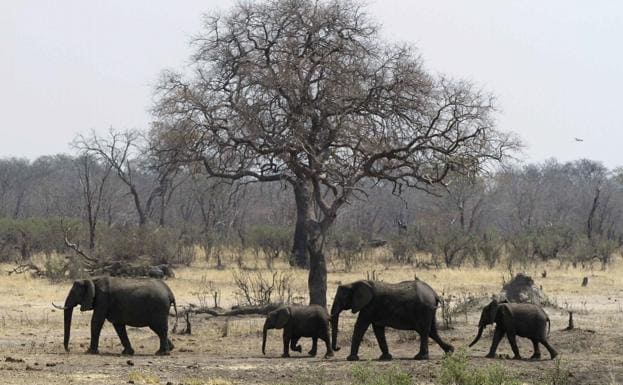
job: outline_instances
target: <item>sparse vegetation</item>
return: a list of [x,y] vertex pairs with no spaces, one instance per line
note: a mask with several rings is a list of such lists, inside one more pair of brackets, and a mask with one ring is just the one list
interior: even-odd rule
[[467,353],[464,349],[463,348],[451,355],[447,355],[443,358],[440,372],[439,383],[442,385],[519,385],[523,382],[510,374],[498,364],[492,364],[482,368],[474,367],[470,362]]
[[238,290],[236,293],[239,303],[250,306],[261,306],[273,303],[291,303],[293,295],[292,282],[292,276],[286,272],[271,272],[267,274],[260,271],[256,271],[238,270],[233,273],[233,280]]

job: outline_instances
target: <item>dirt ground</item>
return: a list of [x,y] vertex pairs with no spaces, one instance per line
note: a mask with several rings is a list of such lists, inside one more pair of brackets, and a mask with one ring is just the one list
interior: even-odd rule
[[[69,354],[62,347],[62,312],[52,308],[50,302],[62,303],[71,282],[55,284],[25,275],[7,275],[8,265],[0,266],[0,384],[281,384],[310,383],[349,384],[354,363],[346,361],[354,317],[345,311],[341,320],[340,341],[342,348],[332,359],[323,359],[324,346],[319,345],[319,356],[314,358],[298,353],[287,359],[281,359],[281,332],[274,330],[269,333],[266,357],[261,354],[261,326],[264,318],[255,316],[216,318],[200,315],[192,316],[192,335],[171,335],[176,348],[168,357],[154,356],[158,346],[157,337],[150,330],[129,328],[128,334],[137,355],[131,357],[121,356],[121,345],[111,325],[105,324],[100,341],[100,356],[84,355],[89,342],[90,312],[75,311]],[[623,384],[623,263],[618,263],[606,271],[540,266],[528,271],[555,305],[545,308],[552,320],[550,342],[560,353],[560,366],[569,371],[568,384]],[[392,283],[418,275],[440,293],[457,301],[468,296],[478,296],[484,305],[488,296],[499,291],[508,271],[470,268],[415,271],[411,268],[394,267],[381,270],[381,279]],[[424,362],[411,360],[418,350],[418,339],[410,332],[388,331],[388,342],[394,358],[393,362],[380,362],[376,360],[380,352],[370,329],[359,354],[363,364],[381,368],[397,364],[413,375],[416,384],[434,384],[439,374],[442,352],[436,344],[430,346],[431,360]],[[168,281],[176,295],[179,307],[200,301],[202,285],[219,288],[223,299],[221,306],[235,305],[235,288],[232,284],[231,271],[218,271],[201,266],[177,270],[177,278]],[[488,328],[480,343],[468,350],[472,365],[480,367],[497,363],[529,384],[544,381],[555,370],[556,361],[545,360],[538,361],[483,358],[489,347],[492,329]],[[466,313],[455,314],[452,328],[441,332],[442,337],[457,347],[465,347],[475,337],[479,308],[473,307]],[[362,273],[330,273],[328,297],[332,297],[337,284],[365,278],[365,267]],[[296,290],[304,292],[305,272],[290,270]],[[532,354],[531,342],[520,338],[519,347],[524,358]],[[566,331],[568,314],[566,309],[573,310],[576,330]],[[497,352],[504,357],[512,352],[505,340]],[[588,288],[579,286],[584,275],[589,277]],[[312,343],[302,339],[304,353]],[[541,278],[540,271],[548,269],[547,278]],[[544,348],[543,358],[549,358]]]

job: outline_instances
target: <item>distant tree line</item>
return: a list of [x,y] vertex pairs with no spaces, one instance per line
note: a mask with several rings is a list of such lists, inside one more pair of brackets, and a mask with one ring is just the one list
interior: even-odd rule
[[[265,258],[268,268],[278,258],[292,258],[292,233],[296,218],[296,206],[292,199],[292,187],[286,182],[261,183],[233,182],[208,176],[200,169],[183,168],[161,171],[149,154],[148,139],[134,133],[110,131],[105,138],[79,137],[75,143],[76,153],[41,157],[35,160],[11,158],[0,159],[0,260],[5,261],[26,261],[35,253],[65,252],[64,237],[68,236],[88,251],[103,258],[126,260],[147,256],[158,262],[188,263],[192,258],[190,247],[199,246],[215,265],[223,265],[221,258],[224,249],[243,248],[253,251],[257,258]],[[328,241],[329,247],[347,268],[364,250],[386,243],[388,262],[441,266],[460,266],[467,263],[493,266],[501,262],[520,264],[551,260],[572,264],[601,263],[604,267],[623,243],[623,173],[620,169],[610,170],[597,161],[584,160],[562,163],[550,159],[544,163],[510,166],[491,173],[474,176],[458,176],[431,190],[405,189],[398,195],[392,183],[364,182],[361,188],[365,194],[349,202],[336,218],[333,232]],[[125,148],[129,139],[136,148],[112,165],[110,159],[84,144],[96,139],[108,145],[108,154],[120,154],[114,146]]]

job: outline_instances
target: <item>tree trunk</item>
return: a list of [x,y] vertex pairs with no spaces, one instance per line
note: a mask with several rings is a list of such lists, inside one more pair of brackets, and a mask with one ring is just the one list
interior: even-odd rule
[[309,214],[312,207],[311,192],[310,187],[303,181],[299,181],[293,185],[297,212],[296,222],[290,261],[290,265],[302,268],[306,268],[310,267],[308,256],[308,237],[306,223],[309,218]]
[[593,229],[593,222],[596,210],[599,204],[600,191],[600,187],[597,187],[595,193],[595,194],[589,214],[587,222],[587,236],[590,241],[592,239]]
[[146,211],[147,210],[143,209],[139,194],[134,185],[130,185],[130,191],[133,198],[134,203],[138,218],[139,226],[141,228],[145,227],[147,220]]
[[308,280],[308,285],[310,297],[310,304],[315,304],[320,305],[326,308],[327,280],[327,270],[325,257],[323,249],[325,233],[318,222],[313,220],[308,220],[306,228],[308,237],[307,246],[310,258],[310,266]]
[[96,223],[91,216],[90,214],[89,216],[89,249],[91,252],[95,249],[96,235]]

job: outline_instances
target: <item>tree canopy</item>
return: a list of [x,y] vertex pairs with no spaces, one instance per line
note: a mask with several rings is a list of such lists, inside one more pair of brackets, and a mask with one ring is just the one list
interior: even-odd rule
[[340,208],[354,199],[364,197],[363,180],[389,181],[398,193],[405,187],[422,188],[443,183],[455,173],[472,174],[479,171],[490,161],[499,161],[517,145],[512,137],[495,127],[493,97],[465,81],[457,81],[428,73],[413,47],[388,43],[380,37],[378,26],[369,18],[360,2],[348,0],[315,1],[297,0],[273,0],[255,3],[240,3],[224,14],[206,16],[202,32],[193,40],[194,53],[188,73],[169,71],[164,73],[157,89],[157,103],[154,109],[157,120],[152,131],[162,162],[201,163],[210,176],[235,180],[288,182],[292,185],[297,206],[297,218],[293,252],[299,265],[309,253],[311,303],[326,304],[326,269],[323,252],[323,241]]

